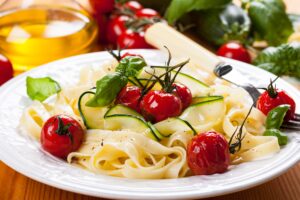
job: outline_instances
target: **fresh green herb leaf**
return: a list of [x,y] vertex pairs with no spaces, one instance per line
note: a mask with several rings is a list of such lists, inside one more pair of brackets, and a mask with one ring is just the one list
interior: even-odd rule
[[296,42],[295,42],[288,44],[284,44],[276,48],[274,47],[270,47],[261,52],[258,56],[254,61],[253,64],[259,67],[279,76],[285,75],[292,76],[299,78],[300,78],[300,69],[299,65],[300,61],[300,43]]
[[166,14],[166,18],[168,21],[168,22],[172,24],[185,14],[191,11],[196,10],[202,10],[216,8],[221,7],[231,2],[231,0],[172,0],[172,1],[167,10]]
[[245,7],[248,8],[249,17],[252,19],[251,20],[253,27],[255,33],[259,38],[267,41],[269,45],[277,46],[281,44],[286,42],[288,38],[293,32],[293,27],[291,22],[288,16],[285,11],[285,6],[282,0],[250,0],[249,4]]
[[138,56],[127,56],[121,60],[119,64],[116,68],[116,72],[118,72],[127,77],[132,77],[136,76],[141,69],[147,65],[144,59]]
[[290,107],[290,105],[286,104],[282,104],[284,105],[280,105],[275,108],[274,108],[268,113],[266,121],[266,129],[279,129],[283,122],[285,116]]
[[94,96],[86,103],[86,106],[93,107],[101,107],[106,106],[112,103],[115,98],[122,88],[126,85],[128,81],[127,77],[122,74],[118,72],[114,72],[116,73],[106,75],[101,79],[97,81],[96,86],[96,92]]
[[61,88],[58,82],[49,77],[39,78],[28,77],[26,79],[27,95],[33,100],[37,100],[42,102],[50,96],[54,94],[59,93],[61,90]]
[[277,129],[267,129],[264,133],[263,135],[266,136],[273,136],[277,137],[278,141],[278,143],[281,147],[281,145],[286,145],[288,141],[288,137],[279,130]]

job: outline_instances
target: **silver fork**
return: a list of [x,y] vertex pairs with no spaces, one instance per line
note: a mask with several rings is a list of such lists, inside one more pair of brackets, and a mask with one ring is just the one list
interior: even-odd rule
[[[214,74],[218,77],[235,85],[239,87],[241,87],[247,91],[251,97],[254,103],[254,106],[256,106],[256,103],[258,98],[261,94],[261,93],[256,87],[249,83],[247,84],[238,84],[231,81],[223,77],[225,75],[232,71],[232,66],[227,64],[221,64],[214,68]],[[300,131],[300,114],[297,114],[296,112],[294,119],[287,122],[285,122],[282,124],[281,128],[291,130],[296,130]]]

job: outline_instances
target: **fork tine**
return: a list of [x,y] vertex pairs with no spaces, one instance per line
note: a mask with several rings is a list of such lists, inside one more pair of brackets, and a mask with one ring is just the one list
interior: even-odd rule
[[293,120],[300,121],[300,114],[295,113],[297,114],[295,114],[295,119]]
[[291,121],[287,122],[284,122],[286,123],[282,124],[281,128],[289,130],[296,130],[300,131],[300,122],[298,121]]

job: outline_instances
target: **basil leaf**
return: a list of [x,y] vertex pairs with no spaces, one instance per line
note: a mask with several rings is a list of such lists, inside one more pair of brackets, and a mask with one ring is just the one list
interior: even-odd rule
[[280,105],[275,108],[274,108],[268,113],[266,121],[266,129],[279,129],[283,122],[285,116],[290,107],[290,105],[286,104],[282,104],[284,105]]
[[173,24],[173,23],[185,14],[191,11],[196,10],[202,10],[214,8],[218,8],[223,6],[231,2],[231,0],[172,0],[172,1],[168,8],[165,16],[169,23]]
[[115,71],[118,72],[119,72],[123,75],[127,77],[132,77],[136,76],[141,69],[147,65],[144,59],[138,56],[126,56],[125,58],[121,59],[121,60],[118,66],[117,66]]
[[58,82],[49,77],[37,78],[29,77],[29,75],[26,79],[27,95],[33,100],[43,101],[48,98],[48,97],[61,91],[61,88]]
[[279,76],[285,75],[300,78],[300,69],[299,65],[300,61],[300,43],[296,42],[295,42],[288,44],[284,44],[276,48],[274,47],[270,47],[262,51],[253,62],[253,64],[261,68]]
[[248,11],[253,27],[254,32],[259,38],[267,41],[269,45],[277,46],[283,43],[287,42],[288,37],[293,33],[293,27],[291,22],[288,16],[285,11],[285,6],[282,0],[251,0],[248,6]]
[[281,145],[286,145],[288,141],[288,137],[279,130],[277,129],[267,129],[264,133],[263,135],[266,136],[273,136],[277,137],[278,141],[278,143],[281,147]]
[[126,85],[128,81],[127,77],[118,72],[114,72],[116,73],[106,75],[101,79],[97,81],[96,86],[96,92],[94,96],[86,103],[86,106],[93,107],[102,107],[111,104],[118,94],[122,88]]

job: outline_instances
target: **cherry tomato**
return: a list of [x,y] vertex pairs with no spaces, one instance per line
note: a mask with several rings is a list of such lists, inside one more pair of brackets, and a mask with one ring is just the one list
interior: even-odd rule
[[0,85],[1,85],[13,77],[13,68],[11,63],[5,56],[0,54]]
[[156,11],[150,8],[146,8],[139,10],[136,12],[136,16],[139,18],[147,18],[160,17],[159,13]]
[[129,1],[127,2],[123,5],[125,9],[126,8],[129,9],[135,13],[140,10],[144,8],[143,7],[139,2],[135,1]]
[[230,42],[221,46],[217,52],[218,55],[221,56],[234,59],[237,60],[248,63],[251,63],[251,59],[250,55],[246,49],[240,44],[236,42]]
[[114,17],[110,20],[109,21],[107,27],[106,37],[109,43],[110,42],[112,44],[117,44],[117,39],[122,33],[126,31],[126,22],[130,19],[129,17],[125,15],[121,15],[121,16]]
[[124,32],[118,37],[117,43],[120,48],[135,49],[143,48],[146,49],[153,48],[145,41],[144,34],[146,33],[142,32],[134,32],[130,30],[128,30]]
[[192,95],[190,89],[184,85],[179,83],[173,83],[173,85],[172,85],[174,88],[173,93],[177,95],[181,100],[182,104],[182,109],[185,109],[186,108],[191,104],[192,100]]
[[165,91],[157,91],[153,90],[149,92],[143,97],[143,98],[140,104],[140,107],[142,115],[144,116],[146,120],[153,122],[158,122],[166,119],[170,117],[174,117],[180,115],[182,110],[182,104],[180,98],[173,94],[164,92]]
[[135,54],[127,52],[121,56],[121,60],[126,57],[131,56],[137,56],[141,58],[144,58],[142,56],[138,54]]
[[120,91],[116,99],[116,103],[119,104],[121,104],[130,107],[130,108],[135,110],[138,112],[140,112],[139,102],[141,95],[141,88],[140,88],[136,86],[131,86],[127,85]]
[[115,0],[89,0],[89,2],[92,8],[94,13],[100,15],[100,14],[104,14],[112,12],[114,9],[115,4]]
[[224,137],[220,134],[211,130],[210,132],[206,132],[198,135],[193,138],[188,144],[187,149],[187,158],[188,164],[192,172],[196,175],[208,175],[216,173],[222,173],[226,171],[229,165],[230,161],[229,145]]
[[100,43],[105,44],[107,41],[106,36],[108,23],[107,16],[105,15],[93,15],[93,17],[97,23],[99,31],[99,39]]
[[261,94],[257,101],[257,108],[263,112],[266,116],[269,112],[269,111],[278,106],[284,104],[289,104],[290,106],[290,108],[286,114],[285,118],[283,119],[286,121],[288,121],[295,118],[295,112],[296,106],[295,102],[285,91],[281,90],[275,89],[276,90],[275,94],[269,93],[271,92],[267,90]]
[[42,129],[41,136],[41,142],[43,149],[55,156],[61,158],[67,158],[68,154],[78,149],[82,143],[84,135],[84,131],[79,123],[74,119],[68,116],[64,115],[57,115],[48,119],[45,123]]

